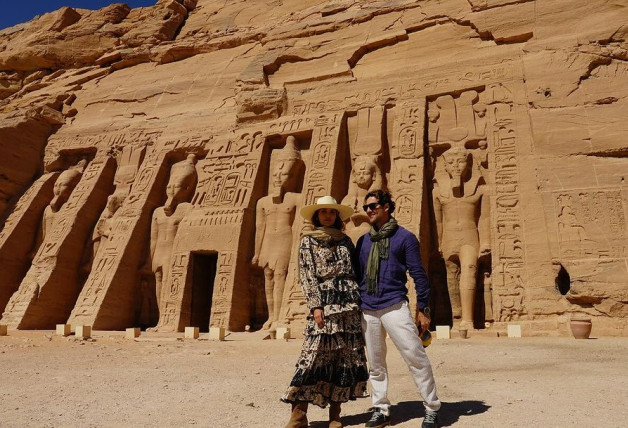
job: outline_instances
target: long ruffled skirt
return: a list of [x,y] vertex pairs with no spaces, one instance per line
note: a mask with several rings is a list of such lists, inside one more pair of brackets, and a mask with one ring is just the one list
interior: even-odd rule
[[368,372],[364,347],[364,341],[361,328],[361,316],[359,311],[354,310],[327,315],[325,319],[326,325],[320,329],[314,322],[312,315],[308,316],[305,337],[300,355],[296,365],[296,371],[288,388],[281,400],[288,403],[303,401],[324,407],[331,401],[336,402],[345,402],[368,396],[367,391]]

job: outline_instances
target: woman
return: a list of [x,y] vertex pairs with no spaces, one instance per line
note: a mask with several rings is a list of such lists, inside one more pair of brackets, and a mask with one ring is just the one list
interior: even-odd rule
[[360,302],[360,293],[355,279],[353,255],[355,249],[351,239],[342,232],[343,222],[354,212],[350,207],[339,205],[333,197],[325,196],[318,199],[316,204],[302,208],[300,214],[316,227],[313,231],[305,232],[300,242],[299,257],[299,271],[301,284],[310,313],[307,317],[304,341],[295,374],[281,401],[292,403],[292,414],[286,428],[308,427],[307,412],[308,402],[324,408],[329,404],[329,427],[342,428],[340,420],[341,403],[367,396],[366,387],[368,376],[361,325]]

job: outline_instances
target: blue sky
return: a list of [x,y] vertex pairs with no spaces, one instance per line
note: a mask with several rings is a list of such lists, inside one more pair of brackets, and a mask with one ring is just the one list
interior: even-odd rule
[[37,15],[56,10],[64,6],[95,10],[114,3],[126,3],[132,8],[144,6],[153,6],[158,0],[117,0],[119,1],[106,0],[8,0],[2,1],[0,16],[0,30],[23,22],[27,22]]

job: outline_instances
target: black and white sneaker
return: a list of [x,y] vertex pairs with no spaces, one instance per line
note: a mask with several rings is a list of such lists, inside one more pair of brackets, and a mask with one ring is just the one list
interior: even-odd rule
[[384,427],[390,425],[390,416],[385,415],[378,410],[375,410],[372,415],[371,418],[365,425],[366,428],[379,428]]
[[433,411],[426,409],[426,412],[421,428],[438,428],[438,413],[437,411]]

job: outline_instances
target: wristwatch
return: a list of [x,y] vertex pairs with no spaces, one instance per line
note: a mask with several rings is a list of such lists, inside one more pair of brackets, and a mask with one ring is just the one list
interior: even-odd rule
[[426,315],[430,316],[430,310],[429,306],[426,306],[423,308],[419,310]]

